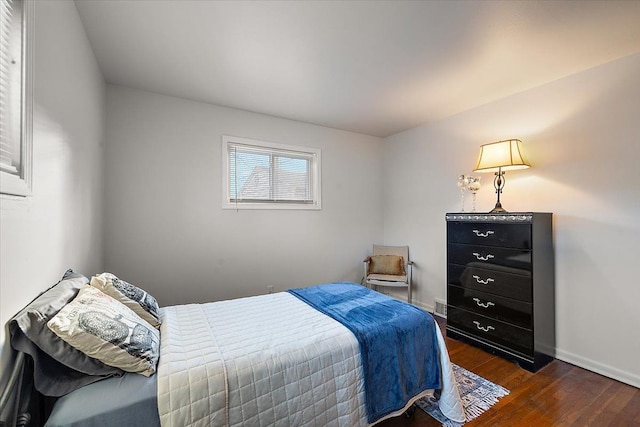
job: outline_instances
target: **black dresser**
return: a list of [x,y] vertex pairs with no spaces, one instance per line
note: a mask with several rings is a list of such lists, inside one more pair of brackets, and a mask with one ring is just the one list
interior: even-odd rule
[[515,213],[483,214],[447,213],[447,335],[476,345],[518,363],[524,368],[535,372],[555,357],[555,314],[554,259],[551,213]]

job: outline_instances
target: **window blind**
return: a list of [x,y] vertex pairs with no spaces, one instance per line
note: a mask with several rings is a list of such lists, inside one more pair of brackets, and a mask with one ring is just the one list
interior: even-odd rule
[[32,170],[32,151],[33,55],[33,32],[34,0],[0,0],[0,193],[17,196],[28,196],[31,192]]
[[229,201],[233,203],[310,203],[314,203],[314,196],[313,169],[315,154],[312,153],[234,143],[228,143],[228,150],[229,172],[228,183]]
[[20,175],[21,157],[21,151],[20,147],[22,123],[22,93],[23,61],[22,48],[23,44],[22,5],[22,0],[0,0],[0,171],[14,175]]

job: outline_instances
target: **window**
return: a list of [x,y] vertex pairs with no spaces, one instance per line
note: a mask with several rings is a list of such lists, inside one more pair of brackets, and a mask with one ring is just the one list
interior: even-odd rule
[[228,136],[222,136],[223,162],[223,208],[236,209],[320,209],[320,149],[293,146]]
[[32,60],[33,0],[0,0],[0,193],[22,196],[29,195],[31,190],[31,140],[32,126],[31,122],[32,112]]

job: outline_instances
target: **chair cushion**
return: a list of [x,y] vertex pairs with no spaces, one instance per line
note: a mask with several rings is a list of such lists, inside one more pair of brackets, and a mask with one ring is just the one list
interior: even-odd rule
[[406,275],[404,264],[404,259],[402,256],[392,255],[375,255],[370,257],[371,259],[369,267],[369,274],[376,274],[398,276]]
[[367,275],[367,282],[377,281],[384,282],[399,282],[401,286],[407,286],[407,275],[398,276],[394,275],[372,274]]

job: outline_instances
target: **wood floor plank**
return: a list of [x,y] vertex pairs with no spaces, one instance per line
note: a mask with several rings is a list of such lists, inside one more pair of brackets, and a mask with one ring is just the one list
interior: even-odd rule
[[576,421],[576,424],[598,426],[610,426],[623,410],[631,400],[635,396],[640,392],[634,387],[615,381],[611,381],[603,390],[600,397],[603,401],[596,406],[594,410],[585,412],[581,418]]
[[555,381],[547,387],[532,395],[530,401],[535,404],[537,411],[550,415],[558,425],[577,425],[578,419],[596,403],[603,390],[610,380],[606,378],[574,366],[569,373],[563,377],[561,381]]
[[[637,392],[629,401],[622,410],[618,417],[612,425],[617,426],[640,426],[640,392]],[[619,421],[619,424],[614,423]]]

